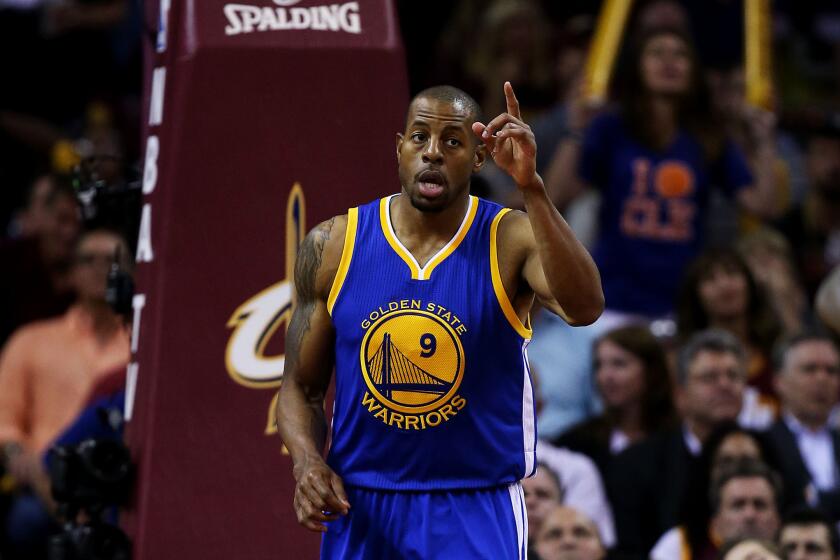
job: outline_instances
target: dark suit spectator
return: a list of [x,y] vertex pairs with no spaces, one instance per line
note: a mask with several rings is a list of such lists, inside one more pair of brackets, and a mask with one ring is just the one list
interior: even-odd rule
[[804,332],[781,340],[774,354],[775,383],[782,401],[783,415],[768,431],[769,440],[780,460],[780,469],[786,483],[786,499],[789,505],[807,504],[825,509],[834,520],[840,520],[840,478],[837,466],[840,461],[840,433],[828,425],[829,415],[840,390],[840,352],[830,337],[818,332]]
[[709,545],[709,525],[714,513],[709,502],[709,489],[721,475],[738,463],[750,460],[761,462],[775,467],[776,461],[766,444],[758,433],[739,427],[734,421],[722,425],[716,429],[704,444],[703,451],[695,468],[691,471],[686,495],[683,503],[680,526],[685,543],[690,551],[701,551]]
[[603,413],[576,426],[555,440],[555,444],[589,455],[605,477],[613,456],[656,433],[667,431],[677,424],[677,416],[672,399],[673,388],[664,350],[648,328],[643,326],[629,326],[612,330],[598,339],[594,346],[594,369],[595,383],[605,408]]
[[725,330],[708,330],[696,334],[680,351],[677,362],[677,397],[683,420],[682,425],[631,448],[616,458],[607,483],[616,523],[620,553],[627,558],[644,558],[659,536],[678,523],[691,471],[695,468],[704,444],[718,425],[736,420],[740,412],[746,376],[744,352],[737,339]]
[[836,560],[840,552],[840,540],[835,526],[825,513],[820,510],[803,507],[789,511],[786,515],[779,533],[778,544],[784,554],[784,560]]
[[715,513],[709,523],[706,543],[695,549],[689,548],[684,527],[675,527],[662,536],[650,554],[651,560],[672,560],[678,558],[689,560],[715,560],[724,544],[747,538],[770,540],[774,538],[779,527],[779,511],[782,488],[779,476],[763,463],[748,459],[730,466],[722,471],[710,488],[711,509]]

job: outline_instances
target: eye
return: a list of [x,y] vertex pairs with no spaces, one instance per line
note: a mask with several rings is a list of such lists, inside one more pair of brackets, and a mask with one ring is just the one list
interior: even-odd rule
[[461,141],[455,138],[450,138],[445,141],[445,142],[448,147],[457,147],[461,145]]
[[426,138],[427,138],[425,133],[421,132],[416,132],[411,135],[411,139],[416,142],[420,143],[425,142]]

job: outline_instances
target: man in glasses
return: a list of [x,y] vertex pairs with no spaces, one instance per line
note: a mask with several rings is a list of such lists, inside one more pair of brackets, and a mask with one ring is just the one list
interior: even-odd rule
[[37,546],[49,529],[49,486],[41,458],[57,435],[74,419],[88,398],[90,390],[102,376],[126,365],[129,359],[129,330],[123,319],[112,310],[105,297],[108,272],[118,254],[123,269],[129,268],[127,244],[119,234],[106,230],[93,230],[82,235],[76,247],[71,274],[71,281],[77,300],[63,316],[23,326],[14,333],[0,355],[0,461],[20,492],[10,512],[5,530],[10,541],[24,552],[31,545]]

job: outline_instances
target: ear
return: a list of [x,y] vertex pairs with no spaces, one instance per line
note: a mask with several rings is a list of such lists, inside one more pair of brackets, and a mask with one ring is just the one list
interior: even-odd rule
[[404,139],[404,135],[401,133],[397,133],[396,136],[396,150],[397,160],[399,164],[400,159],[400,155],[401,147],[403,143]]
[[473,167],[472,172],[477,173],[483,166],[486,160],[487,154],[485,143],[478,141],[475,149],[473,163]]

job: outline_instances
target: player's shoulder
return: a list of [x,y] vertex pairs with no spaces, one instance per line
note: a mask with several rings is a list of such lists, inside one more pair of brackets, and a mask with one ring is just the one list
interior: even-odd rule
[[298,251],[296,268],[300,271],[307,271],[307,275],[314,274],[316,292],[327,292],[337,271],[340,262],[348,220],[347,214],[330,217],[309,230]]
[[344,214],[334,216],[319,223],[309,231],[304,242],[308,241],[314,243],[323,244],[325,248],[330,245],[335,244],[336,240],[343,242],[343,235],[346,230],[348,218],[348,214]]
[[496,234],[496,244],[500,261],[519,262],[527,255],[535,243],[532,228],[527,214],[520,210],[510,209],[500,217]]
[[341,256],[348,222],[348,214],[335,215],[329,219],[322,222],[313,228],[309,234],[315,237],[314,241],[323,245],[323,260],[325,264],[335,261],[336,267]]
[[514,241],[527,241],[528,238],[533,236],[530,221],[527,214],[523,211],[516,209],[506,209],[507,211],[501,217],[499,223],[497,236],[500,242],[503,241],[507,242]]

